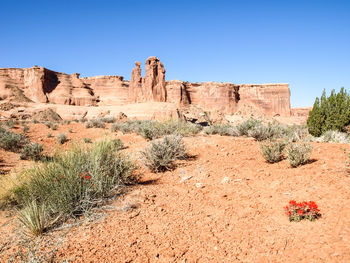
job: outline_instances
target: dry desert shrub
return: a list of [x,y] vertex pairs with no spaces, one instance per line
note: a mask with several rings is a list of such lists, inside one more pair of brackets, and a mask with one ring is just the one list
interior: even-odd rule
[[[102,202],[104,198],[109,196],[112,190],[118,189],[122,186],[134,182],[135,178],[133,172],[136,167],[134,162],[127,156],[119,152],[121,142],[109,139],[95,143],[90,146],[85,145],[81,146],[75,145],[71,150],[59,152],[52,159],[41,164],[33,168],[23,170],[18,177],[21,180],[16,181],[8,191],[8,193],[2,193],[2,203],[13,204],[22,210],[21,215],[27,218],[27,225],[31,228],[37,228],[39,234],[47,225],[46,222],[51,222],[59,217],[61,221],[69,217],[73,217],[81,215]],[[45,220],[41,217],[45,214]]]
[[306,163],[309,159],[313,148],[312,145],[304,143],[295,143],[288,145],[290,146],[286,149],[287,159],[288,161],[292,167],[297,167]]
[[37,143],[31,143],[26,145],[25,145],[22,150],[20,156],[21,159],[28,160],[32,160],[37,161],[41,159],[42,155],[43,147],[41,144]]
[[145,165],[152,171],[159,172],[171,169],[174,161],[181,159],[185,159],[187,157],[186,148],[182,140],[182,137],[177,135],[168,135],[161,139],[151,142],[151,145],[141,152],[142,160]]
[[0,128],[0,147],[6,150],[14,152],[19,152],[20,149],[29,142],[27,138],[24,136],[20,134],[15,133],[7,130],[1,127]]
[[261,122],[262,121],[251,118],[237,125],[236,127],[238,131],[240,136],[246,135],[247,137],[248,135],[249,130],[250,130],[254,128],[259,125],[261,125]]
[[93,119],[89,120],[89,121],[85,123],[85,127],[88,128],[105,128],[106,125],[105,124],[101,119]]
[[140,135],[144,138],[150,140],[156,139],[166,135],[177,134],[183,136],[189,136],[194,135],[200,132],[202,128],[202,126],[191,123],[171,120],[163,122],[154,121],[148,120],[128,120],[127,122],[121,123],[116,123],[111,126],[111,132],[120,131],[126,133],[134,132]]
[[239,136],[239,133],[236,127],[232,126],[228,124],[215,124],[208,126],[203,129],[204,133],[209,135],[218,134],[222,136]]
[[63,144],[68,141],[66,134],[62,133],[58,134],[56,137],[57,141],[59,144]]
[[341,132],[337,131],[336,131],[331,130],[327,131],[320,137],[316,139],[319,142],[324,142],[341,143],[349,143],[349,135],[346,133]]
[[271,163],[275,163],[281,161],[283,158],[283,151],[285,148],[286,147],[286,143],[283,141],[268,141],[260,143],[260,148],[262,152],[263,156],[267,162]]

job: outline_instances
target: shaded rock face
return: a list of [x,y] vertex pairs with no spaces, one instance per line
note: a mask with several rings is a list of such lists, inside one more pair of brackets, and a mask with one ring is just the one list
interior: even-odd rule
[[125,80],[120,76],[101,76],[80,78],[78,74],[67,74],[53,71],[40,67],[27,68],[23,69],[17,68],[0,68],[0,99],[13,98],[17,101],[25,102],[30,101],[44,103],[51,103],[80,106],[115,106],[145,102],[166,102],[175,104],[178,108],[183,109],[190,106],[200,107],[208,113],[233,114],[244,104],[258,109],[265,114],[273,116],[291,116],[289,84],[240,84],[211,82],[193,83],[177,80],[165,81],[165,70],[163,65],[157,57],[149,57],[145,64],[145,77],[141,76],[141,62],[136,62],[131,74],[130,82]]
[[141,68],[140,67],[141,63],[139,62],[135,62],[135,67],[132,71],[131,76],[129,88],[129,95],[131,102],[137,103],[135,102],[141,102],[145,101],[145,96],[142,84]]

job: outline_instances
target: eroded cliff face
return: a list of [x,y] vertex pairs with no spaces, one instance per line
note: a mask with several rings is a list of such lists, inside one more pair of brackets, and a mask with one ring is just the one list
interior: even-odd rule
[[130,82],[125,80],[120,76],[101,76],[80,78],[78,74],[66,74],[53,71],[40,67],[22,69],[14,68],[0,68],[0,98],[13,98],[42,103],[51,103],[82,106],[115,106],[133,103],[150,102],[164,102],[173,103],[180,107],[191,105],[197,106],[206,111],[216,111],[228,114],[234,114],[241,105],[251,105],[259,109],[264,113],[270,115],[291,116],[290,101],[290,92],[288,84],[240,84],[209,82],[197,83],[184,82],[177,80],[165,81],[165,71],[164,66],[157,57],[151,57],[146,60],[145,71],[145,78],[141,74],[141,62],[136,62],[135,67],[132,71]]

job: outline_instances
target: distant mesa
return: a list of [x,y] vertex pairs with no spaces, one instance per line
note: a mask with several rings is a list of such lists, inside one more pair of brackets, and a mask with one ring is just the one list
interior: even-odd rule
[[149,57],[146,61],[144,78],[142,75],[140,62],[136,62],[129,82],[120,76],[100,76],[80,78],[79,73],[69,74],[57,72],[41,67],[35,66],[31,68],[0,68],[0,99],[22,96],[22,100],[40,103],[48,103],[83,106],[117,106],[136,103],[151,102],[162,102],[173,103],[183,108],[190,105],[197,106],[208,112],[218,111],[224,114],[234,114],[243,105],[248,105],[259,109],[262,113],[272,116],[278,115],[287,117],[291,116],[290,95],[289,85],[280,83],[270,84],[241,84],[210,82],[193,83],[176,80],[165,81],[165,67],[157,57]]

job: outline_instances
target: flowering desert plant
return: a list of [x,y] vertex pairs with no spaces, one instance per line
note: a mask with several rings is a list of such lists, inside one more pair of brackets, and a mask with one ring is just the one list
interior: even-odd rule
[[300,221],[303,219],[307,219],[311,221],[313,221],[321,216],[319,212],[318,206],[315,202],[311,201],[307,202],[305,201],[298,203],[294,200],[291,200],[287,206],[285,207],[285,211],[290,221]]

